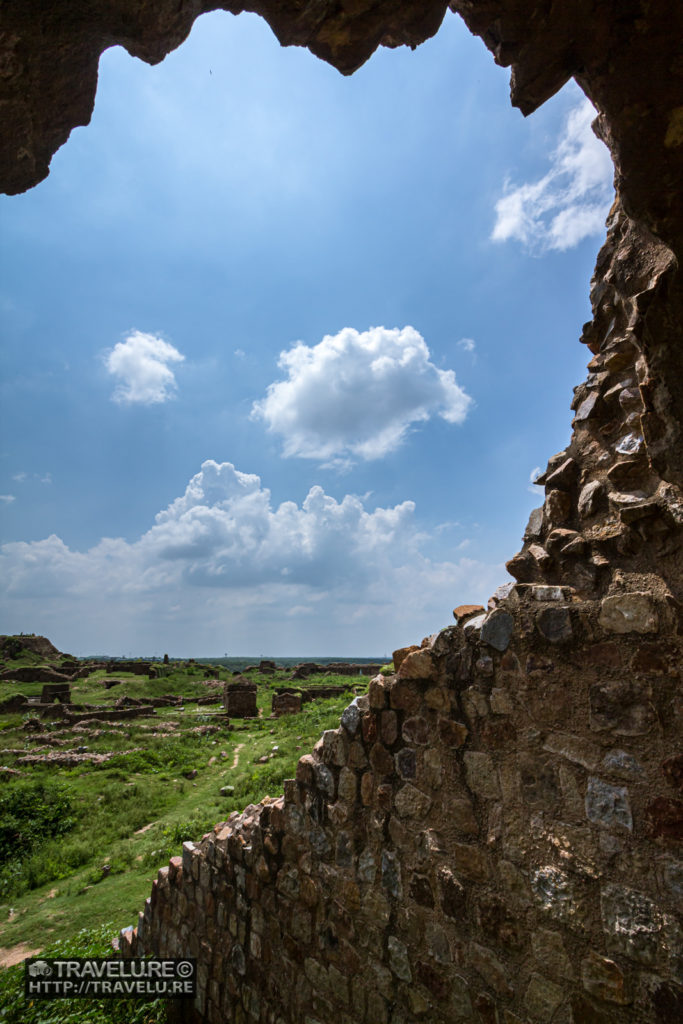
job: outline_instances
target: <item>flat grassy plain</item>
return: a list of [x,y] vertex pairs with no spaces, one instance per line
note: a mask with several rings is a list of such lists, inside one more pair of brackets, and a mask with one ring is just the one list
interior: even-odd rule
[[[23,945],[26,955],[67,941],[72,954],[95,945],[106,955],[106,936],[114,937],[120,928],[136,923],[156,873],[189,839],[196,840],[231,813],[282,791],[283,779],[294,776],[299,756],[309,751],[325,729],[337,727],[341,713],[355,693],[365,692],[369,678],[320,675],[292,685],[344,685],[348,692],[342,697],[308,702],[300,714],[270,719],[273,688],[289,684],[291,670],[268,675],[250,671],[249,678],[257,684],[258,719],[227,721],[221,703],[197,704],[197,698],[221,695],[225,679],[232,678],[223,667],[212,673],[205,665],[171,664],[165,679],[114,672],[108,675],[122,682],[109,690],[102,683],[107,674],[101,669],[71,684],[72,702],[113,709],[121,696],[139,700],[168,695],[186,698],[180,706],[157,707],[152,715],[115,721],[89,721],[67,726],[61,717],[40,717],[27,706],[18,712],[0,712],[0,764],[21,774],[4,773],[0,795],[0,947],[5,951]],[[73,753],[84,755],[114,755],[99,763],[85,760],[71,766],[21,764],[25,755]],[[40,697],[42,683],[0,683],[0,702],[17,692],[29,697]],[[0,979],[0,1022],[15,1019],[4,1011]],[[80,1017],[30,1017],[35,1020],[91,1019]]]

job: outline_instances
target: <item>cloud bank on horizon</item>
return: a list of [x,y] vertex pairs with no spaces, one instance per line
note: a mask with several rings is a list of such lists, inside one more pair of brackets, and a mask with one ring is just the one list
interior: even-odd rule
[[49,631],[52,618],[58,619],[60,605],[67,601],[92,645],[114,648],[135,633],[135,623],[144,621],[148,644],[172,648],[178,623],[193,625],[198,637],[215,650],[215,629],[230,634],[230,647],[246,653],[263,629],[269,649],[286,653],[276,642],[300,648],[296,625],[300,619],[310,631],[309,615],[329,616],[336,628],[352,626],[361,650],[382,627],[399,637],[408,624],[446,625],[455,592],[466,581],[473,599],[484,599],[505,577],[504,567],[462,558],[457,562],[433,562],[422,550],[426,539],[415,519],[415,504],[411,501],[369,511],[361,498],[347,493],[340,501],[313,485],[300,505],[288,500],[275,507],[259,476],[238,471],[232,463],[206,460],[181,495],[155,516],[155,523],[135,542],[105,537],[87,552],[74,551],[55,535],[40,541],[7,543],[0,548],[0,574],[4,582],[4,619],[12,630],[30,619],[40,631]]
[[496,220],[491,236],[494,242],[519,241],[530,253],[541,254],[549,250],[563,251],[576,246],[588,236],[604,234],[605,220],[613,199],[613,166],[608,149],[594,134],[590,125],[597,114],[589,100],[585,99],[570,111],[565,124],[564,132],[551,156],[550,170],[538,180],[513,187],[506,182],[505,193],[495,204]]
[[155,335],[133,330],[123,342],[118,342],[105,358],[106,369],[113,377],[118,379],[118,383],[111,397],[114,402],[123,405],[143,404],[150,405],[163,403],[174,397],[177,387],[175,376],[169,364],[183,362],[185,358],[172,344]]
[[284,455],[344,464],[352,457],[368,460],[378,459],[397,449],[413,425],[437,415],[450,424],[463,423],[473,399],[456,383],[455,372],[434,366],[425,339],[410,325],[402,329],[374,327],[362,332],[348,326],[335,335],[327,335],[312,348],[300,342],[280,354],[278,365],[289,374],[287,379],[270,383],[265,397],[252,405],[252,418],[264,421],[268,430],[282,438]]

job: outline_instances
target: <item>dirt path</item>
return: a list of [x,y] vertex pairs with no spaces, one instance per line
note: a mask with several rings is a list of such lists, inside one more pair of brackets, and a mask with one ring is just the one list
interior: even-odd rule
[[23,962],[24,959],[38,954],[41,950],[33,949],[26,944],[21,944],[8,948],[0,948],[0,966],[5,967],[14,966]]
[[231,765],[231,769],[235,769],[238,765],[240,751],[242,750],[245,744],[241,743],[236,746],[233,761]]

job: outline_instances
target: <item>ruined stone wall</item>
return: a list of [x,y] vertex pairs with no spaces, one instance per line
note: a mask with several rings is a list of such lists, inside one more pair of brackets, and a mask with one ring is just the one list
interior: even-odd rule
[[[683,375],[680,371],[683,313],[681,280],[683,145],[683,5],[665,0],[453,0],[451,5],[511,73],[512,102],[529,114],[574,75],[599,112],[596,128],[613,155],[617,196],[591,287],[593,318],[582,334],[591,354],[588,377],[575,393],[572,442],[547,465],[544,506],[532,514],[521,550],[508,565],[517,583],[496,593],[486,614],[469,616],[396,661],[397,676],[378,676],[299,766],[282,796],[233,816],[161,871],[136,929],[123,933],[123,952],[193,955],[199,960],[199,994],[186,1018],[234,1024],[403,1024],[423,1020],[432,1024],[656,1024],[683,1019],[678,913],[683,895],[680,723],[683,484]],[[255,10],[264,15],[283,44],[303,45],[349,74],[380,45],[417,44],[438,29],[446,0],[256,0],[249,4],[192,0],[105,0],[59,5],[33,0],[5,5],[0,43],[0,88],[6,127],[0,147],[0,181],[7,192],[21,191],[46,175],[51,154],[91,113],[99,52],[116,42],[153,64],[183,40],[196,16],[205,9]]]
[[671,756],[678,728],[676,700],[682,666],[679,611],[672,599],[615,584],[602,600],[582,600],[569,588],[517,584],[485,617],[447,628],[405,658],[397,675],[372,679],[368,696],[356,698],[343,714],[340,729],[328,731],[285,786],[284,797],[236,814],[161,870],[136,931],[123,933],[125,951],[196,956],[200,961],[197,1015],[211,1022],[329,1022],[383,1024],[424,1020],[436,1024],[464,1021],[674,1022],[683,1006],[675,981],[680,938],[675,919],[682,880],[675,850],[681,839],[683,758]]

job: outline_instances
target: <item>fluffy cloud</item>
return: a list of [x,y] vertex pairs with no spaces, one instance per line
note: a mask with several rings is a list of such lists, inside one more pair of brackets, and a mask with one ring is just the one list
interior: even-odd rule
[[174,397],[177,387],[174,373],[168,364],[182,362],[185,358],[174,346],[157,336],[133,330],[123,342],[118,342],[105,358],[105,364],[109,373],[119,381],[112,395],[112,400],[120,404],[138,404],[149,405],[162,403]]
[[253,405],[252,418],[264,420],[269,431],[282,436],[284,455],[323,460],[347,460],[352,456],[369,460],[381,457],[398,447],[412,425],[438,415],[449,423],[461,423],[465,418],[472,400],[457,383],[453,370],[440,370],[430,360],[429,350],[422,336],[412,327],[407,326],[401,330],[377,327],[361,333],[348,327],[310,347],[300,342],[280,354],[279,367],[287,372],[287,379],[275,382],[268,387],[266,397]]
[[457,342],[457,346],[465,351],[470,353],[474,352],[476,348],[476,344],[474,340],[475,339],[464,337]]
[[515,187],[506,185],[505,193],[496,203],[496,221],[491,238],[499,242],[512,239],[520,242],[531,252],[539,253],[549,250],[564,250],[574,247],[586,237],[603,234],[605,221],[613,196],[613,167],[607,147],[592,133],[591,124],[596,111],[586,98],[571,111],[566,121],[564,133],[551,157],[551,167],[547,174],[538,181]]
[[132,544],[120,539],[104,539],[86,552],[73,551],[56,535],[41,541],[9,543],[0,548],[0,577],[3,581],[3,615],[7,630],[30,628],[59,637],[78,634],[80,651],[128,652],[131,647],[152,653],[156,645],[182,653],[219,651],[301,653],[377,653],[416,639],[448,623],[453,604],[465,599],[484,600],[505,577],[502,567],[465,559],[436,563],[421,552],[425,538],[416,524],[414,503],[407,500],[391,508],[366,509],[361,498],[349,494],[338,500],[313,486],[301,504],[289,500],[275,507],[257,475],[239,472],[232,464],[208,460],[189,483],[184,493],[157,515],[153,526]]
[[9,504],[13,503],[16,499],[14,495],[10,494],[0,494],[0,502],[5,504]]

